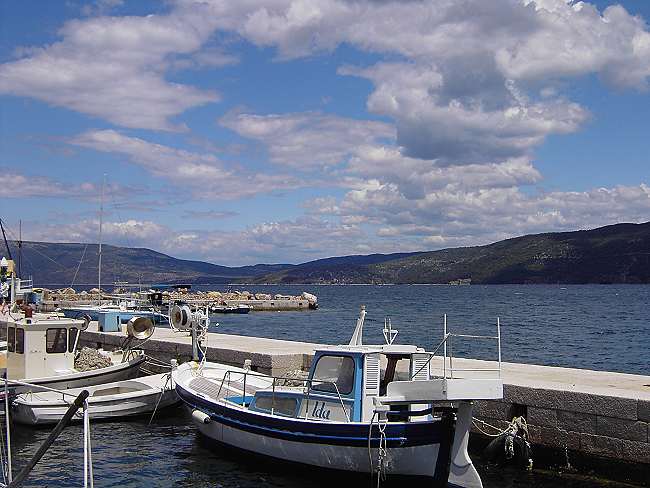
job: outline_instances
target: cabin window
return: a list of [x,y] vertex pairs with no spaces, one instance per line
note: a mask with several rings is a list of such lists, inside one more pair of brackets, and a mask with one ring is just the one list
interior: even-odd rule
[[46,332],[46,353],[65,353],[67,349],[67,332],[66,328],[48,328]]
[[73,327],[69,329],[68,342],[68,352],[72,353],[74,350],[76,340],[79,332],[77,328]]
[[349,394],[353,391],[354,377],[354,360],[348,356],[323,356],[319,358],[314,371],[312,387],[313,390],[335,393],[337,387],[340,394],[345,395]]
[[19,354],[24,354],[24,341],[25,333],[24,329],[20,328],[16,328],[15,335],[15,352]]
[[297,405],[297,399],[295,398],[275,396],[275,400],[272,396],[260,396],[255,398],[255,408],[261,410],[271,412],[272,408],[275,414],[290,416],[295,416]]
[[14,352],[15,350],[14,346],[15,342],[15,328],[13,327],[8,327],[7,334],[7,348],[8,352]]

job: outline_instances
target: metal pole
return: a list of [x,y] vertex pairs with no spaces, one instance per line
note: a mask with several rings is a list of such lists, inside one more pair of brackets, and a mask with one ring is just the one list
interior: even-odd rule
[[247,373],[244,373],[243,386],[243,391],[242,406],[245,406],[246,392],[246,387]]
[[30,461],[16,477],[12,482],[8,484],[8,488],[20,487],[31,471],[56,439],[88,397],[89,393],[86,389],[81,392],[70,406],[64,415],[51,432],[48,437],[39,448]]
[[84,468],[83,472],[84,480],[84,488],[88,488],[88,455],[87,451],[88,447],[88,443],[86,426],[86,422],[88,414],[87,403],[85,400],[83,403],[83,454],[84,452],[83,460]]
[[[90,488],[94,488],[94,475],[93,470],[92,453],[91,434],[90,425],[90,421],[88,418],[88,424],[87,428],[88,436],[88,454],[89,470]],[[87,405],[87,400],[86,403]]]
[[501,318],[497,317],[497,330],[498,350],[498,358],[499,374],[499,378],[501,378],[501,360],[502,362],[501,353],[501,340],[500,323],[500,319]]
[[307,379],[306,381],[307,393],[306,404],[306,408],[305,419],[309,418],[308,417],[309,408],[309,404],[311,388],[311,380]]
[[21,266],[22,258],[22,220],[19,220],[19,231],[18,252],[18,278],[22,278]]
[[198,346],[198,341],[195,321],[193,319],[192,321],[191,329],[192,343],[192,360],[196,362],[199,362]]
[[99,237],[98,260],[98,279],[99,299],[99,303],[101,306],[101,284],[102,250],[102,238],[103,216],[104,190],[105,183],[106,179],[106,175],[104,173],[101,190],[100,210],[99,221]]
[[[13,478],[12,469],[11,437],[11,432],[10,425],[11,427],[10,416],[10,405],[8,390],[8,383],[6,380],[4,383],[5,405],[5,414],[7,441],[7,468],[8,472],[7,479],[8,483],[11,483]],[[8,338],[8,320],[7,322],[7,340]],[[8,375],[8,369],[6,374]]]
[[450,377],[452,378],[454,377],[453,360],[453,336],[449,334],[449,355]]
[[15,273],[11,273],[11,282],[10,303],[10,312],[14,312],[15,311],[16,303],[16,282]]
[[443,339],[444,340],[443,347],[443,378],[446,378],[446,373],[447,351],[447,314],[444,314],[443,327],[443,332],[444,336]]
[[84,402],[84,474],[84,487],[89,488],[87,487],[93,488],[94,483],[93,476],[92,456],[90,432],[89,406],[87,399]]

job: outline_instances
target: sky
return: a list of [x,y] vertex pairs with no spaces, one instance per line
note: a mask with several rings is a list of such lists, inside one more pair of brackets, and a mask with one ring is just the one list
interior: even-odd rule
[[650,221],[650,26],[650,1],[584,2],[557,0],[255,0],[79,1],[6,0],[0,3],[0,215],[14,238],[21,220],[23,239],[59,242],[98,242],[101,214],[104,243],[151,248],[171,255],[231,266],[260,263],[297,263],[330,256],[415,251],[484,244],[523,234],[593,228],[619,222]]

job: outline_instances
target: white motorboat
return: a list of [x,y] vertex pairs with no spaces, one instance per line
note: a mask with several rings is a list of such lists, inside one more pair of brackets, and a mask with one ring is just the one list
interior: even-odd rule
[[[504,394],[500,376],[500,332],[488,338],[498,340],[499,368],[476,373],[452,368],[451,356],[447,354],[447,345],[453,337],[477,338],[447,332],[445,319],[444,338],[436,350],[429,352],[415,346],[392,344],[397,332],[386,322],[384,329],[385,345],[363,345],[362,334],[365,312],[363,308],[349,345],[327,346],[317,348],[307,380],[300,380],[265,375],[242,368],[202,361],[186,362],[172,372],[178,394],[192,412],[192,418],[200,433],[219,443],[278,459],[337,470],[376,474],[425,476],[434,480],[434,486],[480,488],[482,483],[467,451],[473,400],[498,399]],[[440,371],[433,372],[432,362],[441,363]],[[444,351],[442,357],[433,357],[440,346]]]
[[[6,334],[7,344],[7,379],[23,381],[56,389],[65,389],[92,385],[134,378],[139,375],[140,369],[146,358],[143,350],[117,351],[98,351],[104,367],[75,368],[75,364],[80,334],[87,326],[87,322],[83,320],[66,318],[56,314],[38,314],[28,317],[17,315],[7,315],[0,318],[0,330]],[[20,393],[30,390],[25,386],[12,387],[12,392]]]
[[[88,390],[89,394],[88,400],[89,416],[91,420],[121,418],[148,414],[178,404],[180,401],[176,393],[169,372],[122,381],[61,391],[34,391],[18,395],[12,403],[12,419],[19,423],[29,425],[44,425],[57,423],[63,416],[67,410],[71,401],[83,390]],[[78,412],[73,419],[82,420],[82,412]]]

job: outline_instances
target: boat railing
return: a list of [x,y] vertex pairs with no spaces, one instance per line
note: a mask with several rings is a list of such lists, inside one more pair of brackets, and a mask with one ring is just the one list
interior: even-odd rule
[[30,394],[34,393],[34,390],[41,391],[54,392],[62,395],[62,401],[66,402],[65,397],[67,396],[72,398],[76,398],[77,396],[63,390],[56,389],[48,387],[41,385],[24,382],[17,380],[11,380],[2,378],[2,381],[8,385],[18,386],[22,386],[30,388],[26,393]]
[[[306,390],[305,411],[305,419],[307,419],[309,410],[309,403],[311,392],[315,384],[322,385],[332,385],[347,422],[350,422],[349,414],[344,404],[343,399],[337,384],[331,381],[305,378],[294,378],[287,376],[271,376],[260,373],[248,371],[227,370],[223,377],[217,393],[217,399],[221,398],[221,392],[225,384],[227,390],[232,391],[231,386],[231,375],[243,375],[242,384],[242,397],[246,396],[247,389],[246,388],[248,376],[256,377],[268,380],[272,380],[269,385],[272,390],[271,415],[274,415],[276,402],[276,387],[287,386],[287,383],[294,382],[299,382],[304,390]],[[248,407],[243,400],[241,407],[248,409]],[[295,415],[296,419],[299,415],[299,408]]]
[[[447,316],[445,313],[444,317],[443,334],[443,338],[438,344],[432,352],[428,352],[422,353],[429,356],[428,360],[423,364],[420,367],[410,378],[412,380],[423,370],[428,366],[441,348],[443,348],[442,357],[442,379],[454,379],[454,374],[459,372],[490,373],[497,373],[497,377],[501,379],[501,365],[502,361],[501,354],[501,341],[500,320],[497,316],[496,327],[496,336],[484,335],[462,334],[452,333],[448,331]],[[454,338],[463,339],[496,341],[497,351],[497,368],[454,368],[453,363],[453,343]]]

